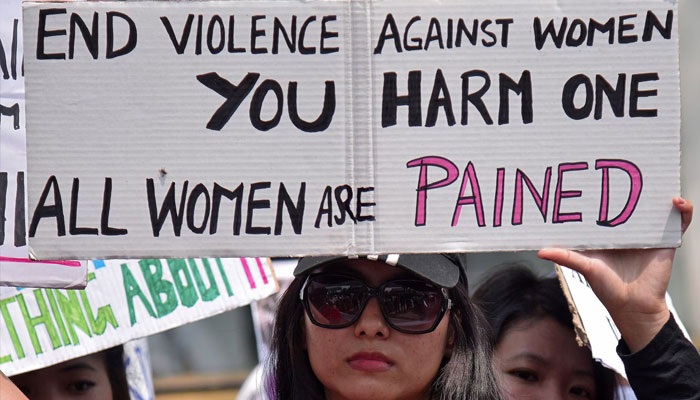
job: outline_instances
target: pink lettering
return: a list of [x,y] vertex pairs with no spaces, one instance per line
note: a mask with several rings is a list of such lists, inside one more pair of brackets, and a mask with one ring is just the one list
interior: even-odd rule
[[8,262],[27,263],[48,264],[52,264],[60,266],[73,267],[82,267],[80,261],[41,261],[33,260],[26,258],[2,257],[0,257],[0,262]]
[[262,263],[260,259],[261,258],[257,258],[255,259],[258,267],[259,273],[261,274],[263,281],[263,282],[266,286],[268,283],[268,279],[263,267]]
[[573,222],[582,221],[581,214],[580,212],[566,213],[560,213],[560,206],[562,198],[566,198],[581,197],[582,192],[577,190],[567,191],[562,191],[563,181],[563,174],[566,172],[588,169],[588,163],[584,162],[579,162],[575,163],[563,163],[558,166],[558,179],[555,194],[555,198],[552,223],[556,223]]
[[539,210],[543,217],[544,222],[546,222],[550,184],[551,180],[552,168],[548,167],[545,173],[542,195],[540,195],[528,177],[519,169],[517,169],[515,181],[515,196],[513,209],[512,224],[514,225],[518,225],[522,224],[523,206],[523,181],[526,184]]
[[[426,224],[427,191],[449,185],[455,181],[459,175],[459,171],[456,165],[449,160],[445,158],[437,156],[428,156],[412,160],[407,163],[407,168],[416,167],[420,167],[418,185],[416,190],[417,194],[415,220],[415,226],[422,226]],[[428,183],[428,167],[431,166],[442,168],[446,173],[446,177],[440,180],[434,182]]]
[[[634,163],[623,160],[596,160],[595,169],[602,169],[602,181],[600,211],[599,216],[598,225],[612,227],[625,223],[631,216],[635,209],[641,194],[643,183],[641,171]],[[626,203],[622,211],[615,217],[611,220],[608,220],[609,202],[609,172],[610,168],[622,169],[630,178],[630,192]]]
[[[485,226],[484,214],[480,188],[474,167],[470,161],[465,169],[465,170],[459,196],[456,205],[452,221],[452,226],[456,226],[459,220],[462,205],[474,205],[478,226]],[[465,190],[466,192],[467,183],[470,183],[472,196],[464,196]]]
[[496,191],[494,203],[494,213],[493,226],[496,227],[501,226],[502,212],[503,208],[504,184],[505,168],[498,168],[497,171],[496,187]]
[[243,267],[247,277],[251,289],[255,289],[256,285],[252,275],[248,264],[246,258],[240,258]]

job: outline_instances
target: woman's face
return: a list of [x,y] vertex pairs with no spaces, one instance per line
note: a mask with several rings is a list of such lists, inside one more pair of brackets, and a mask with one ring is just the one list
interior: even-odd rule
[[[445,355],[448,341],[449,311],[443,318],[435,330],[426,334],[405,334],[392,329],[383,318],[377,298],[371,298],[358,321],[349,327],[340,329],[329,329],[315,326],[305,314],[305,331],[306,345],[311,366],[316,376],[324,386],[327,399],[428,399],[430,388]],[[413,277],[408,271],[379,262],[359,259],[347,261],[340,269],[343,273],[356,275],[372,287],[377,287],[386,281],[402,277]]]
[[11,379],[20,390],[31,400],[61,400],[65,399],[104,400],[112,399],[112,390],[102,352],[89,355],[52,366],[12,377]]
[[505,332],[496,346],[494,354],[494,367],[502,387],[505,399],[572,399],[596,399],[595,387],[594,366],[590,351],[585,347],[579,347],[576,342],[574,332],[550,317],[527,319],[517,322]]

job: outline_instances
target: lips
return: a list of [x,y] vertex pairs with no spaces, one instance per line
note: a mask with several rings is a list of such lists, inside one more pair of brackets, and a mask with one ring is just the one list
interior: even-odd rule
[[366,372],[383,372],[389,370],[394,364],[392,360],[391,360],[383,354],[378,352],[359,352],[347,359],[348,365],[353,369]]

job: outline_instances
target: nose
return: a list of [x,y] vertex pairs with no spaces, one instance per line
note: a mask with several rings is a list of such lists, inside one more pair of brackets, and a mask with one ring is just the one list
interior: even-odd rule
[[49,385],[36,385],[29,390],[26,394],[29,399],[34,400],[59,400],[63,399],[62,393],[58,390],[49,381]]
[[541,395],[541,399],[556,400],[569,400],[568,392],[565,388],[561,388],[554,385],[546,385],[543,389]]
[[381,312],[378,299],[372,297],[368,302],[359,319],[354,326],[355,335],[359,337],[382,338],[388,338],[391,332],[391,329],[385,320]]

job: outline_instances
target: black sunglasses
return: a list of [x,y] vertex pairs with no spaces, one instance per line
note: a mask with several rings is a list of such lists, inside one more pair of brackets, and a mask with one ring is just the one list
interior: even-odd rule
[[400,332],[414,334],[421,334],[433,332],[452,305],[446,290],[427,281],[418,279],[400,279],[388,281],[377,288],[371,288],[360,279],[355,277],[341,274],[320,273],[308,276],[300,291],[300,298],[311,322],[320,327],[332,329],[345,328],[355,323],[360,317],[367,303],[372,296],[378,298],[382,315],[390,327]]

